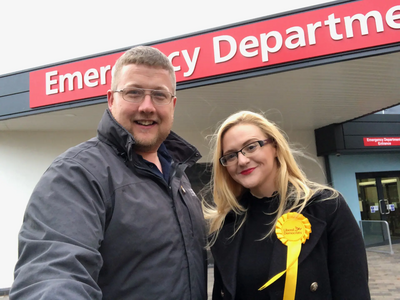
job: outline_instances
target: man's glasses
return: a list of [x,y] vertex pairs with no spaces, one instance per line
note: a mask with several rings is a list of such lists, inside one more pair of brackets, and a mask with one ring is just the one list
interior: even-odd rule
[[244,156],[248,158],[252,156],[257,150],[258,149],[263,146],[273,142],[273,138],[268,138],[268,139],[256,141],[249,144],[245,146],[241,149],[235,152],[232,152],[225,155],[220,158],[219,160],[222,166],[228,166],[236,164],[238,160],[238,156],[239,152],[243,154]]
[[121,93],[123,99],[128,102],[135,103],[140,103],[144,100],[146,93],[147,95],[146,91],[148,91],[152,100],[154,104],[160,106],[169,104],[175,96],[173,94],[166,90],[155,90],[151,89],[133,88],[123,88],[125,89],[117,90],[112,91],[115,92]]

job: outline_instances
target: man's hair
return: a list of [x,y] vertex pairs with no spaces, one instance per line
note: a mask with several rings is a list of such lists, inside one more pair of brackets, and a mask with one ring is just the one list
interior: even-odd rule
[[326,189],[330,190],[331,194],[326,200],[338,196],[338,192],[331,188],[308,180],[303,172],[298,165],[293,154],[297,151],[291,148],[285,137],[285,133],[273,123],[260,114],[249,111],[240,111],[228,117],[219,127],[213,136],[212,143],[212,175],[210,186],[215,206],[211,207],[205,203],[203,206],[205,217],[209,222],[209,233],[213,234],[210,245],[214,243],[223,224],[227,213],[233,210],[236,215],[243,215],[242,221],[236,231],[242,226],[246,218],[246,209],[239,202],[240,198],[246,190],[242,185],[238,183],[231,177],[226,168],[220,164],[219,159],[223,153],[222,144],[224,136],[228,130],[237,125],[242,124],[249,124],[257,126],[264,133],[265,137],[273,140],[272,146],[276,148],[276,162],[278,167],[275,181],[275,185],[280,198],[280,204],[276,212],[274,223],[271,229],[264,238],[272,234],[275,229],[276,221],[285,213],[291,211],[296,211],[300,213],[312,196]]
[[119,81],[120,74],[123,66],[131,64],[142,65],[150,67],[163,69],[168,71],[170,73],[173,90],[172,93],[175,94],[176,88],[176,81],[175,72],[171,63],[167,56],[157,49],[149,46],[137,46],[126,51],[122,56],[118,58],[114,67],[113,75],[111,83],[111,89],[116,91]]

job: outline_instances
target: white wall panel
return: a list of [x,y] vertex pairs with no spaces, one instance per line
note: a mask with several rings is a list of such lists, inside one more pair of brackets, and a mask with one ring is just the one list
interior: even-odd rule
[[56,157],[71,146],[79,143],[95,135],[95,131],[91,132],[3,132],[0,132],[0,233],[1,248],[0,263],[0,288],[5,288],[10,287],[13,279],[13,271],[17,258],[17,236],[23,220],[23,214],[31,193],[42,174]]

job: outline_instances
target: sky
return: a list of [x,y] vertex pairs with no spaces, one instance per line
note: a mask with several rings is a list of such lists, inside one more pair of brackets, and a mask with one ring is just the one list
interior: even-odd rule
[[0,76],[6,74],[106,52],[136,45],[143,43],[148,43],[180,36],[262,17],[331,1],[323,0],[289,0],[283,1],[261,0],[248,0],[244,1],[232,0],[204,0],[197,2],[178,0],[165,1],[161,0],[145,1],[128,1],[124,0],[106,1],[82,0],[57,1],[43,0],[24,0],[20,1],[2,0],[0,4],[2,15],[0,19],[0,34],[1,38],[0,57]]
[[[196,33],[210,29],[215,29],[276,14],[332,1],[328,0],[287,0],[283,1],[269,0],[203,0],[196,2],[181,0],[128,1],[124,0],[103,1],[85,0],[53,1],[47,0],[24,0],[18,1],[0,0],[0,41],[0,77],[17,72],[95,55],[136,45],[157,42]],[[2,242],[9,240],[13,244],[2,247],[0,258],[2,269],[0,273],[0,288],[7,288],[11,286],[13,278],[12,274],[15,263],[10,257],[16,258],[16,231],[0,225],[0,238]]]

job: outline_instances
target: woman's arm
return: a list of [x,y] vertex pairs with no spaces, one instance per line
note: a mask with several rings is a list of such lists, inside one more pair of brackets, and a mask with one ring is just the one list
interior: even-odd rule
[[336,201],[328,200],[325,203],[329,206],[327,218],[328,222],[328,263],[332,293],[332,298],[336,300],[344,300],[348,299],[355,300],[368,300],[370,297],[368,282],[368,269],[366,253],[364,243],[360,229],[350,209],[341,195]]
[[216,264],[214,262],[214,282],[212,295],[212,299],[215,300],[224,299],[223,285],[221,275]]

